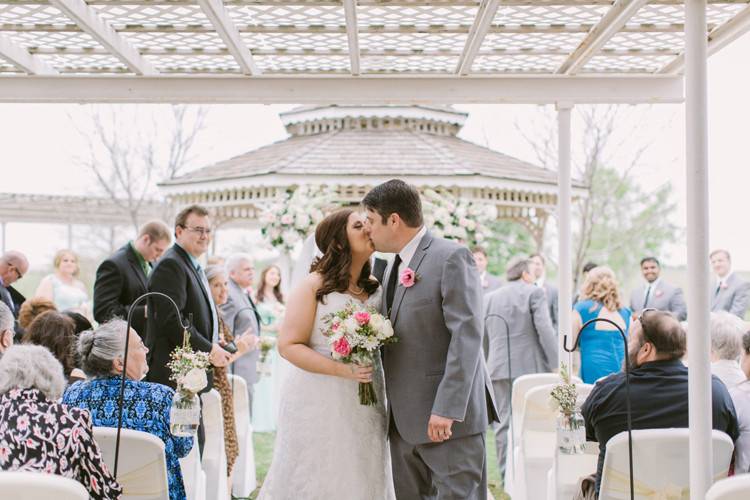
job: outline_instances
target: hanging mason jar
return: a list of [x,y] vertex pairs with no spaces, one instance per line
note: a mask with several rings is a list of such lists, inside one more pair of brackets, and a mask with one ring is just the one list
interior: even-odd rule
[[557,444],[560,453],[567,454],[583,454],[586,440],[584,419],[579,409],[570,412],[559,412],[557,418]]
[[200,413],[201,409],[198,395],[190,392],[177,390],[174,394],[170,411],[170,431],[172,435],[179,437],[192,437],[197,431],[200,420]]

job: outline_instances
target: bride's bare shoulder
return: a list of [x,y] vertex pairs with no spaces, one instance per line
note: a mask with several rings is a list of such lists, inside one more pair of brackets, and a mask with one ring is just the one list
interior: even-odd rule
[[323,283],[323,279],[322,275],[316,272],[312,272],[307,275],[304,281],[305,285],[307,286],[315,292],[321,287]]

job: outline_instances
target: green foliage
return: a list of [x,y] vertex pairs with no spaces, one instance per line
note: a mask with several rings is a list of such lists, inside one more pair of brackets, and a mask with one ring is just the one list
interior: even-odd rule
[[534,241],[528,230],[518,223],[507,220],[498,220],[493,222],[489,225],[491,237],[487,241],[484,246],[488,256],[488,272],[497,276],[504,277],[506,265],[513,257],[521,255],[529,255],[536,250]]

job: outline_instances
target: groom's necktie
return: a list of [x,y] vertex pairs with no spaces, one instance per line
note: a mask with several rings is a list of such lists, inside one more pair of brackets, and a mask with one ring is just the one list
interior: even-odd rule
[[387,313],[389,317],[392,306],[395,293],[396,285],[398,281],[398,274],[399,268],[401,261],[400,255],[397,254],[395,258],[390,272],[386,290],[386,297]]

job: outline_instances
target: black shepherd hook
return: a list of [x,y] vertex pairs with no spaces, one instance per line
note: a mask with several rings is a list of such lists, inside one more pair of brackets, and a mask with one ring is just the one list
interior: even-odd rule
[[623,341],[625,358],[624,362],[626,386],[626,401],[627,423],[628,440],[629,462],[629,474],[630,496],[631,500],[634,500],[634,485],[633,462],[632,439],[631,403],[629,382],[630,376],[630,365],[628,357],[628,342],[627,337],[624,331],[618,324],[611,320],[606,318],[595,318],[584,323],[577,333],[573,346],[569,349],[567,344],[567,333],[563,338],[563,347],[566,352],[571,353],[575,351],[578,347],[581,333],[585,328],[591,324],[599,322],[607,323],[615,327],[620,334]]
[[[487,325],[486,320],[491,317],[500,319],[504,324],[506,333],[507,351],[508,377],[511,387],[511,393],[509,398],[508,396],[509,422],[512,426],[513,421],[512,402],[512,383],[513,381],[511,369],[511,356],[510,333],[509,325],[504,316],[496,313],[490,313],[485,316],[485,329]],[[512,474],[515,474],[514,449],[515,449],[514,442],[514,435],[515,429],[511,428],[509,424],[510,431],[511,449],[511,457]]]
[[122,372],[120,384],[120,391],[118,405],[118,420],[114,464],[113,473],[116,479],[118,467],[121,432],[123,412],[123,404],[125,388],[126,373],[130,332],[132,321],[132,316],[136,306],[143,300],[151,296],[157,296],[165,298],[173,305],[177,313],[177,318],[184,330],[190,329],[190,322],[183,323],[179,308],[171,297],[160,292],[147,292],[136,299],[130,307],[128,312],[125,348],[124,352]]

